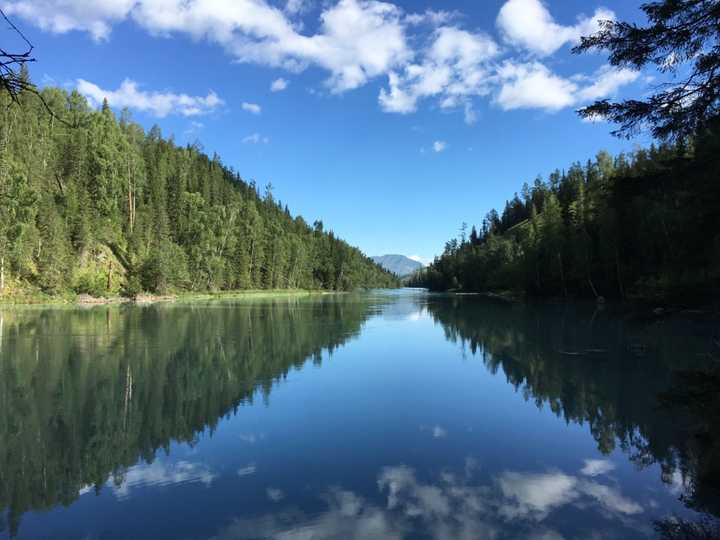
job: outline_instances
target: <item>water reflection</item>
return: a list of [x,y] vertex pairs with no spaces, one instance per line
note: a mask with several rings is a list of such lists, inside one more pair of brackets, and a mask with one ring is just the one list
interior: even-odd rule
[[[443,326],[447,338],[478,356],[492,373],[502,372],[512,385],[539,408],[547,407],[567,421],[589,426],[601,452],[607,455],[618,445],[638,467],[659,463],[663,480],[691,508],[720,517],[720,375],[716,319],[692,320],[692,312],[661,320],[638,320],[610,308],[603,309],[595,306],[509,306],[465,299],[433,302],[428,306],[434,319]],[[602,462],[589,462],[584,470],[604,472]]]
[[619,521],[624,529],[633,529],[646,534],[650,532],[647,522],[638,518],[645,511],[641,505],[622,494],[610,477],[595,478],[602,475],[595,466],[592,478],[582,470],[573,475],[554,470],[541,473],[507,471],[493,477],[486,483],[479,482],[481,475],[476,462],[468,458],[463,469],[457,472],[443,471],[431,481],[421,481],[414,469],[404,465],[383,468],[377,476],[377,490],[383,500],[380,505],[359,494],[339,487],[331,488],[321,495],[328,509],[318,515],[307,515],[292,506],[250,519],[237,518],[211,538],[216,540],[283,539],[364,539],[379,538],[486,539],[507,538],[547,540],[564,538],[547,518],[551,513],[560,514],[565,507],[572,507],[573,511],[596,515],[599,519],[597,530],[585,530],[583,538],[607,538],[608,522]]
[[[651,537],[658,519],[663,538],[679,538],[694,526],[672,518],[662,495],[634,488],[635,473],[621,470],[628,459],[641,470],[659,464],[663,482],[687,507],[720,516],[719,380],[711,325],[686,319],[658,321],[632,321],[610,308],[599,311],[593,306],[504,306],[473,299],[414,294],[349,295],[242,303],[0,312],[0,509],[0,532],[17,535],[24,514],[100,499],[123,519],[124,505],[166,495],[165,507],[172,508],[181,500],[198,501],[204,520],[195,532],[158,528],[156,538],[280,539],[465,538],[554,540]],[[568,448],[558,461],[548,466],[540,447],[524,446],[526,439],[542,445],[531,425],[502,426],[508,407],[519,407],[502,396],[477,415],[475,396],[457,393],[474,365],[495,382],[503,379],[531,405],[584,429],[572,432],[553,431],[558,447],[591,434],[599,452]],[[310,410],[307,401],[273,401],[293,373],[322,366],[303,381],[322,380],[312,391],[322,405]],[[268,410],[261,423],[235,418],[238,410]],[[231,424],[233,431],[213,447],[204,436]],[[362,339],[342,351],[341,366],[323,361],[360,335]],[[514,458],[500,467],[493,454],[512,447]],[[63,537],[89,536],[80,523]],[[117,532],[107,538],[133,538],[138,534]],[[57,524],[72,520],[56,513]],[[443,369],[456,375],[443,380]]]
[[[358,335],[370,312],[370,303],[355,298],[331,297],[308,300],[285,299],[252,304],[221,303],[185,306],[161,305],[140,308],[102,307],[85,310],[24,310],[0,311],[3,328],[0,353],[0,502],[10,534],[16,535],[23,512],[71,504],[92,485],[98,492],[108,481],[116,495],[124,496],[137,485],[199,481],[208,485],[215,476],[204,466],[181,461],[170,467],[153,461],[158,448],[167,450],[173,440],[193,444],[200,432],[214,429],[223,417],[256,398],[256,390],[267,401],[273,385],[310,359],[319,364],[323,350],[330,353]],[[250,445],[262,439],[263,433],[243,433],[240,438]]]

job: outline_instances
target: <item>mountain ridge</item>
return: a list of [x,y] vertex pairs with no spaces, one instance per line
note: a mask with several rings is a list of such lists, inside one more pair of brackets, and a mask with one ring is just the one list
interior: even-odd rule
[[385,269],[393,273],[399,277],[403,277],[411,274],[422,268],[423,264],[404,255],[398,254],[384,254],[386,255],[372,256],[370,257],[375,263],[380,265]]

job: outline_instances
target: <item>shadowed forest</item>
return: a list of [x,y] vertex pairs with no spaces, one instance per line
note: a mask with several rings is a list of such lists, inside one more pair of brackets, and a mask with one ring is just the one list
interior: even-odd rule
[[697,138],[659,145],[614,157],[603,151],[586,164],[574,163],[566,171],[556,170],[546,180],[539,177],[508,201],[502,212],[490,211],[478,227],[462,228],[460,236],[447,242],[443,252],[428,269],[415,276],[412,284],[436,290],[490,291],[513,290],[533,296],[565,296],[703,302],[720,294],[720,183],[720,123],[714,125]]

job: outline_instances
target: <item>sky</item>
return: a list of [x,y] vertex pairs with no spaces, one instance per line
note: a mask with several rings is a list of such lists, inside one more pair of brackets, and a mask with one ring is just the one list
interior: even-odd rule
[[156,124],[180,145],[199,142],[208,154],[218,153],[223,162],[260,186],[272,184],[274,196],[311,223],[317,219],[369,255],[401,253],[427,262],[442,252],[445,242],[458,234],[461,223],[478,224],[492,207],[501,210],[523,183],[595,156],[601,148],[616,153],[650,143],[646,136],[628,141],[612,137],[609,123],[581,121],[574,110],[597,99],[639,97],[647,92],[654,74],[610,67],[603,53],[572,55],[571,47],[596,29],[599,20],[616,19],[642,22],[639,0],[485,0],[481,1],[255,0],[0,0],[0,6],[35,45],[31,76],[37,84],[77,89],[96,107],[106,98],[116,112],[127,106],[136,120],[147,129]]

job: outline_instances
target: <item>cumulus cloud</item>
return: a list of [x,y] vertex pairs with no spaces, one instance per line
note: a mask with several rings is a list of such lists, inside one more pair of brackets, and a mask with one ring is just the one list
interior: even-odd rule
[[[256,132],[243,138],[242,141],[243,144],[268,144],[270,139],[266,136],[263,136]],[[247,442],[255,443],[255,439],[250,440],[245,441]]]
[[[377,99],[383,112],[412,114],[424,100],[443,110],[458,110],[469,125],[477,122],[476,99],[487,98],[504,110],[532,108],[554,111],[610,95],[639,77],[635,71],[606,68],[594,75],[559,76],[535,59],[527,59],[526,50],[537,57],[548,56],[567,44],[576,43],[581,35],[594,32],[600,20],[614,17],[613,12],[600,8],[591,16],[579,16],[573,24],[563,25],[556,21],[541,0],[507,0],[498,12],[496,24],[500,37],[513,47],[500,47],[494,38],[484,33],[463,28],[463,14],[443,10],[412,13],[387,0],[343,0],[318,4],[318,17],[310,32],[304,30],[302,13],[308,13],[308,0],[291,0],[273,3],[268,0],[211,1],[207,0],[99,0],[91,3],[81,0],[4,0],[0,3],[8,14],[16,15],[50,32],[84,31],[97,40],[109,39],[113,24],[129,20],[152,35],[165,36],[182,35],[220,45],[235,62],[254,63],[298,73],[313,65],[327,73],[324,83],[331,93],[338,94],[358,88],[377,78],[384,80]],[[213,99],[177,95],[173,106],[173,94],[141,93],[130,80],[113,98],[117,101],[132,101],[161,116],[176,108],[184,115],[199,114],[215,105],[193,99]],[[289,81],[281,77],[271,83],[271,92],[285,90]],[[88,85],[86,95],[97,97],[100,92],[97,87]]]
[[605,474],[615,469],[615,465],[610,461],[602,459],[586,459],[584,467],[580,470],[581,474],[593,477]]
[[579,42],[581,36],[594,33],[599,27],[599,21],[603,20],[614,19],[614,12],[601,8],[597,10],[593,16],[589,18],[583,16],[579,17],[575,25],[565,26],[556,23],[552,16],[541,0],[508,0],[501,8],[496,21],[499,30],[508,42],[542,56],[546,56],[553,53],[565,44]]
[[553,74],[546,66],[538,62],[517,64],[507,60],[500,68],[498,72],[499,77],[502,82],[500,90],[495,99],[496,103],[504,110],[510,110],[522,108],[539,108],[551,111],[556,111],[571,106],[575,103],[575,94],[578,86],[573,82]]
[[[366,540],[372,538],[396,539],[414,537],[471,539],[504,537],[509,525],[517,537],[532,540],[563,540],[563,536],[545,520],[552,513],[570,505],[580,506],[587,512],[597,511],[607,520],[614,519],[618,527],[639,527],[632,519],[643,511],[641,506],[623,495],[615,488],[573,475],[560,472],[533,473],[527,472],[505,472],[484,484],[477,484],[475,466],[466,466],[457,472],[444,471],[432,481],[420,479],[414,470],[404,465],[384,467],[377,476],[377,488],[382,496],[381,501],[373,502],[354,492],[335,487],[326,491],[320,498],[327,504],[324,512],[308,514],[296,509],[279,510],[267,515],[248,519],[238,519],[219,531],[213,540],[236,540],[262,537],[275,540],[314,538],[340,538],[352,540]],[[611,530],[614,536],[623,537],[623,529]]]
[[622,86],[635,81],[640,76],[638,72],[627,69],[616,69],[606,65],[591,76],[577,76],[570,78],[565,78],[553,73],[543,64],[537,61],[522,63],[515,63],[508,60],[503,63],[498,70],[500,89],[493,100],[504,110],[531,108],[543,109],[552,112],[565,108],[574,106],[614,94]]
[[274,502],[278,502],[282,500],[285,496],[284,492],[280,489],[276,488],[266,488],[266,494],[269,499]]
[[290,82],[283,78],[279,78],[274,80],[271,84],[270,88],[272,92],[279,92],[284,90],[288,87],[289,83]]
[[126,18],[135,4],[137,0],[106,0],[90,2],[83,0],[65,0],[61,2],[54,0],[16,0],[2,2],[3,9],[8,16],[18,16],[30,21],[44,30],[56,33],[64,33],[75,30],[89,32],[95,41],[106,40],[110,35],[112,24],[119,22]]
[[439,153],[444,151],[447,147],[447,143],[444,141],[438,140],[433,142],[433,150],[435,153]]
[[77,85],[78,92],[86,97],[92,106],[99,106],[106,98],[110,106],[121,108],[125,107],[149,113],[158,117],[164,117],[170,114],[179,114],[185,116],[195,116],[210,113],[225,103],[215,92],[210,91],[205,97],[167,92],[148,92],[140,89],[138,84],[130,79],[125,79],[117,90],[106,90],[91,82],[78,78]]
[[96,40],[108,38],[113,24],[129,18],[154,35],[186,34],[195,39],[204,39],[219,44],[237,61],[258,63],[299,71],[311,64],[319,66],[331,72],[327,84],[332,92],[340,93],[357,87],[397,66],[404,64],[412,55],[406,39],[401,9],[391,3],[372,0],[342,0],[321,12],[318,32],[310,36],[299,32],[301,25],[288,18],[302,8],[303,2],[291,1],[286,6],[286,12],[262,0],[236,0],[232,2],[211,2],[204,0],[103,0],[90,3],[79,0],[7,0],[2,4],[8,14],[19,16],[49,31],[60,33],[76,30],[89,32]]
[[261,113],[262,109],[260,105],[254,103],[244,102],[241,104],[241,108],[245,111],[249,112],[253,114],[258,115]]
[[133,489],[146,486],[163,486],[175,484],[194,483],[200,483],[209,486],[218,475],[207,466],[201,463],[193,463],[185,461],[180,461],[176,463],[165,463],[157,461],[151,464],[142,464],[131,467],[125,473],[121,484],[117,485],[111,480],[107,482],[115,496],[122,499],[128,496]]
[[404,22],[410,25],[418,25],[427,24],[433,26],[439,26],[450,22],[461,15],[455,11],[437,10],[428,9],[422,13],[412,13],[405,15]]
[[560,473],[549,473],[533,474],[513,472],[507,472],[500,476],[498,483],[501,492],[507,500],[500,508],[501,514],[509,519],[531,516],[538,520],[543,519],[551,510],[575,500],[578,496],[576,488],[578,483],[576,477]]
[[416,111],[419,99],[429,97],[438,97],[442,108],[451,108],[466,104],[470,97],[487,95],[491,89],[491,68],[489,61],[497,55],[499,50],[497,44],[487,35],[480,33],[472,33],[456,27],[445,26],[437,29],[433,35],[433,40],[421,63],[410,63],[401,71],[393,71],[388,74],[388,88],[381,89],[379,97],[380,106],[385,111],[405,114]]
[[285,7],[285,11],[289,14],[294,15],[306,11],[309,7],[310,2],[307,0],[287,0]]
[[326,83],[332,92],[340,93],[361,86],[370,79],[384,73],[390,68],[405,61],[410,55],[400,18],[401,10],[393,4],[366,0],[343,0],[321,12],[319,31],[313,35],[302,35],[284,12],[261,0],[238,0],[232,3],[214,3],[197,0],[141,0],[133,11],[133,18],[142,26],[155,33],[168,34],[176,32],[189,34],[197,39],[205,38],[220,44],[238,61],[257,63],[300,71],[312,63],[330,71],[330,76]]
[[608,66],[604,66],[589,79],[594,82],[581,90],[578,94],[578,99],[582,101],[591,101],[615,94],[621,86],[634,82],[640,76],[639,72],[627,68],[617,69]]

